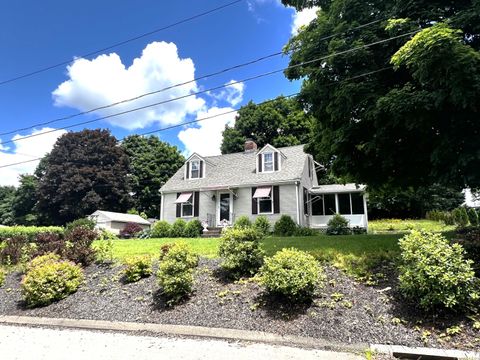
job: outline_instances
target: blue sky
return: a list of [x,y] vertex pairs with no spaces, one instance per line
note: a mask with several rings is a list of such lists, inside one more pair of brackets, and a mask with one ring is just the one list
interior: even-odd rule
[[[308,21],[310,14],[296,14],[293,9],[283,7],[275,0],[245,0],[228,8],[88,58],[75,61],[68,69],[66,65],[33,76],[0,86],[0,133],[6,132],[111,103],[204,75],[281,50],[292,34],[292,26]],[[0,81],[4,80],[79,56],[227,3],[228,0],[212,0],[204,1],[182,0],[171,2],[152,0],[135,1],[89,0],[73,2],[21,0],[4,5],[0,17],[0,40],[2,52],[0,59]],[[89,128],[109,128],[118,138],[225,112],[238,107],[251,100],[258,102],[283,94],[298,92],[299,83],[289,83],[281,73],[209,93],[124,116],[88,124]],[[12,139],[56,128],[209,88],[287,66],[288,58],[280,56],[260,63],[117,107],[42,127],[0,136],[0,165],[39,157],[50,150],[60,131],[13,143],[1,144]],[[218,152],[222,127],[234,122],[234,114],[206,121],[196,126],[179,128],[157,134],[164,140],[176,145],[185,153],[196,151],[210,155]],[[31,164],[0,169],[0,185],[16,183],[18,174],[32,171],[36,164]],[[72,130],[81,130],[84,126]]]

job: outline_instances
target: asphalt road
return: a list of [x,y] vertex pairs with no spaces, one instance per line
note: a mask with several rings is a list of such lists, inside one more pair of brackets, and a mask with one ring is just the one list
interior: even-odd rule
[[318,359],[358,360],[364,357],[351,354],[262,344],[247,344],[205,339],[190,339],[166,337],[157,337],[129,335],[120,333],[66,329],[34,328],[19,326],[1,325],[0,330],[0,360],[7,360],[18,359],[25,360],[32,359],[39,360],[46,359],[51,360],[100,359],[104,360],[111,359],[132,359],[136,360],[149,359],[186,359],[230,360],[285,359],[299,359],[303,360]]

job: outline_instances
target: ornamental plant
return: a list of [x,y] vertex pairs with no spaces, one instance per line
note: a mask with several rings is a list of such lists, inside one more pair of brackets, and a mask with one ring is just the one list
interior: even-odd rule
[[121,238],[131,238],[135,237],[140,233],[141,233],[143,229],[140,225],[136,223],[131,222],[126,224],[124,228],[121,230],[119,234]]
[[153,273],[152,266],[152,261],[150,257],[146,256],[138,256],[129,258],[125,261],[126,267],[124,271],[124,274],[126,282],[131,283],[136,282],[143,278],[149,277]]
[[219,248],[219,256],[224,259],[220,266],[233,278],[239,278],[243,276],[254,276],[262,264],[264,253],[260,246],[260,240],[264,237],[259,232],[252,228],[231,228],[224,231],[221,238]]
[[291,217],[287,215],[282,215],[279,220],[275,223],[274,228],[274,234],[280,236],[294,236],[297,230],[297,225]]
[[6,271],[4,269],[0,267],[0,287],[4,284],[6,276]]
[[323,271],[314,257],[306,252],[291,248],[289,249],[284,249],[278,252],[272,257],[265,259],[265,263],[260,270],[260,277],[261,283],[269,293],[283,296],[292,301],[306,301],[311,300],[314,295],[316,288],[322,284],[324,279]]
[[173,238],[180,238],[185,237],[186,221],[182,219],[177,219],[172,225],[169,236]]
[[468,224],[469,219],[468,217],[467,210],[463,207],[458,207],[452,211],[452,215],[455,225],[456,225],[461,228],[466,227]]
[[439,234],[416,231],[410,233],[399,240],[401,251],[401,264],[399,268],[399,283],[401,291],[405,297],[417,303],[424,309],[430,311],[440,308],[455,310],[463,310],[473,303],[479,300],[478,284],[472,266],[473,261],[465,259],[465,253],[463,247],[458,244],[450,244],[446,238]]
[[253,228],[258,232],[264,236],[268,236],[271,232],[271,226],[270,222],[266,216],[261,215],[256,218],[253,224]]
[[200,237],[203,232],[203,227],[200,220],[196,219],[190,221],[186,224],[184,236],[188,238],[196,238]]
[[476,210],[473,208],[469,208],[467,212],[468,217],[470,224],[470,225],[474,227],[479,225],[479,217]]
[[252,225],[252,223],[248,216],[242,215],[237,218],[234,224],[234,228],[239,229],[250,228]]
[[327,225],[327,229],[326,234],[329,235],[347,235],[351,234],[351,230],[349,226],[349,221],[344,217],[339,214],[335,214],[328,222]]
[[161,220],[156,222],[155,222],[152,228],[151,233],[151,238],[167,238],[170,236],[171,226],[167,221]]

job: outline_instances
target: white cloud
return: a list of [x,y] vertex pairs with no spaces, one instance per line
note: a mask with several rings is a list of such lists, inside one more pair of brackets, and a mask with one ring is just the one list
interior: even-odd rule
[[217,93],[209,93],[214,99],[219,100],[225,101],[231,106],[235,106],[242,102],[245,86],[244,82],[236,82],[235,80],[231,80],[225,85],[232,84],[222,89],[222,90]]
[[[13,152],[6,152],[5,149],[0,146],[0,166],[30,160],[37,158],[43,157],[46,153],[50,152],[57,139],[67,132],[64,130],[61,130],[52,132],[39,136],[32,137],[27,140],[23,140],[15,142],[12,144]],[[40,161],[37,161],[1,168],[0,185],[18,185],[18,178],[20,174],[32,174]],[[33,130],[31,134],[38,134],[53,130],[52,128],[43,128],[39,130]],[[15,140],[20,139],[26,136],[17,134],[11,139]]]
[[291,33],[292,35],[296,35],[301,27],[307,25],[313,20],[315,19],[317,15],[316,14],[319,9],[318,7],[314,7],[310,8],[307,8],[301,11],[297,12],[295,12],[292,16],[292,22]]
[[[61,84],[52,93],[55,105],[72,107],[82,111],[88,110],[157,90],[194,79],[195,67],[193,61],[189,58],[181,59],[178,54],[177,47],[174,43],[158,42],[153,42],[146,46],[139,58],[134,59],[132,65],[127,67],[123,64],[121,58],[115,53],[101,55],[94,59],[78,59],[67,68],[69,79]],[[184,99],[137,111],[127,114],[107,119],[110,124],[131,130],[145,127],[157,123],[164,125],[180,124],[188,115],[195,114],[204,108],[205,101],[197,96],[192,96]],[[198,91],[197,84],[194,82],[107,109],[97,111],[96,115],[103,116],[186,95]]]
[[[189,155],[194,152],[195,152],[203,156],[219,155],[221,153],[220,148],[222,140],[222,133],[226,125],[233,126],[235,121],[236,111],[228,114],[223,115],[197,123],[197,127],[190,127],[180,131],[178,137],[185,147],[185,155]],[[207,111],[198,113],[198,119],[216,115],[234,110],[231,108],[224,108],[212,107]]]

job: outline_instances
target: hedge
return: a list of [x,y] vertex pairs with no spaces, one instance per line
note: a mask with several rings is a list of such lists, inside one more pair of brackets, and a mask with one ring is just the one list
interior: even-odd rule
[[9,238],[17,236],[23,236],[27,237],[29,241],[33,241],[36,236],[41,233],[51,233],[64,234],[64,228],[55,226],[44,227],[28,226],[13,226],[11,227],[0,227],[0,241]]

